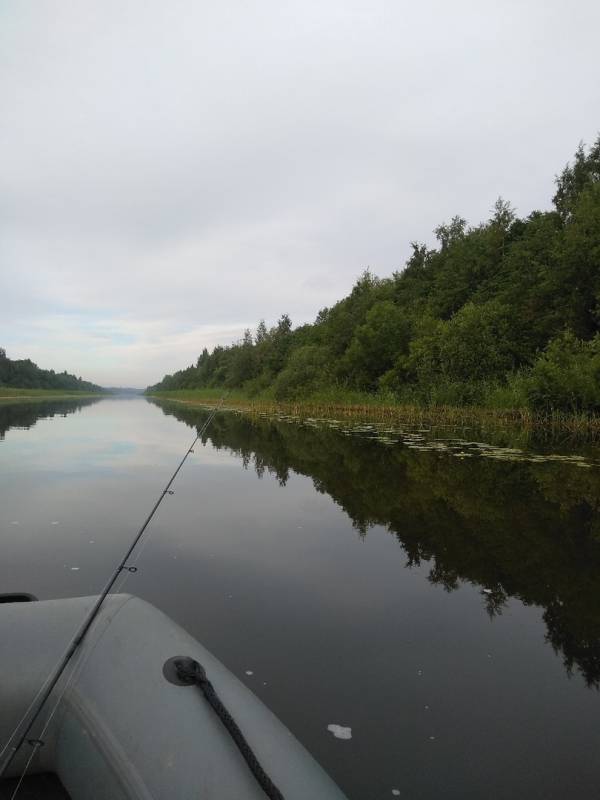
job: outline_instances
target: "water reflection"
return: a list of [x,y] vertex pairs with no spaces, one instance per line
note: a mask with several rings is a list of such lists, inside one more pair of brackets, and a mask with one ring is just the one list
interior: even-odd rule
[[[218,414],[205,437],[216,450],[225,449],[239,456],[245,468],[252,467],[259,478],[268,473],[285,486],[291,471],[311,478],[317,491],[328,494],[350,517],[359,536],[366,537],[372,525],[383,525],[395,536],[406,554],[406,568],[430,562],[429,581],[451,592],[466,582],[481,588],[482,609],[490,616],[501,615],[509,597],[542,608],[547,640],[561,657],[568,674],[577,669],[591,688],[600,685],[600,469],[577,469],[577,459],[538,460],[458,459],[436,449],[385,446],[375,438],[364,437],[360,428],[355,436],[315,424],[303,425],[230,413]],[[163,412],[198,428],[209,412],[161,402]]]
[[65,417],[99,401],[100,398],[81,398],[79,399],[70,399],[46,401],[22,401],[16,402],[12,400],[6,403],[0,402],[0,440],[4,439],[7,431],[14,428],[27,430],[34,426],[39,419],[48,419],[58,416]]

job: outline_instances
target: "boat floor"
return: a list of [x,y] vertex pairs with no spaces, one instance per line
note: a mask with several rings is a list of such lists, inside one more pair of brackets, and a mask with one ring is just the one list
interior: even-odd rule
[[[56,775],[49,773],[42,773],[42,774],[26,777],[23,781],[14,800],[71,800],[69,796]],[[11,800],[14,792],[18,784],[18,778],[0,780],[0,800]]]

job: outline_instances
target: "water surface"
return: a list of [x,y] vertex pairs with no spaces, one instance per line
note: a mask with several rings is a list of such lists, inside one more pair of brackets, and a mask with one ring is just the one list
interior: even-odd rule
[[[218,415],[153,522],[135,573],[124,588],[156,604],[201,640],[281,718],[333,776],[352,800],[399,796],[403,798],[593,798],[600,782],[600,707],[600,455],[595,449],[490,440],[466,431],[435,432],[341,423],[253,418],[226,412]],[[29,592],[42,599],[97,593],[208,412],[136,399],[0,405],[0,592]],[[335,738],[329,725],[351,729],[351,739]]]

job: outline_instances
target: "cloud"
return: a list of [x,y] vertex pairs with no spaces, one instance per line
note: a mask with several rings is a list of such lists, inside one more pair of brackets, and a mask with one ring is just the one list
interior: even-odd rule
[[523,213],[548,205],[553,179],[580,140],[596,138],[598,99],[596,33],[600,20],[598,4],[584,0],[568,10],[562,2],[425,2],[412,6],[369,0],[240,3],[146,2],[25,0],[2,10],[0,90],[4,101],[0,145],[5,156],[0,184],[3,314],[0,335],[10,353],[107,383],[149,383],[195,359],[203,346],[226,342],[263,317],[272,323],[283,311],[302,323],[346,293],[364,266],[384,275],[403,266],[412,239],[430,240],[433,227],[458,212],[474,223],[484,219],[500,193]]

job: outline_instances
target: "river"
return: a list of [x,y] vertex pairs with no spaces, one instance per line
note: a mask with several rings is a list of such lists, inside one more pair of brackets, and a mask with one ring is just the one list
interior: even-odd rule
[[[157,605],[199,639],[269,706],[307,747],[352,800],[459,798],[597,798],[600,776],[600,449],[464,431],[436,431],[344,422],[253,417],[221,411],[187,463],[149,529],[136,573],[129,576],[123,589]],[[209,412],[135,398],[4,404],[0,406],[0,593],[27,592],[40,599],[93,594],[99,590]]]

